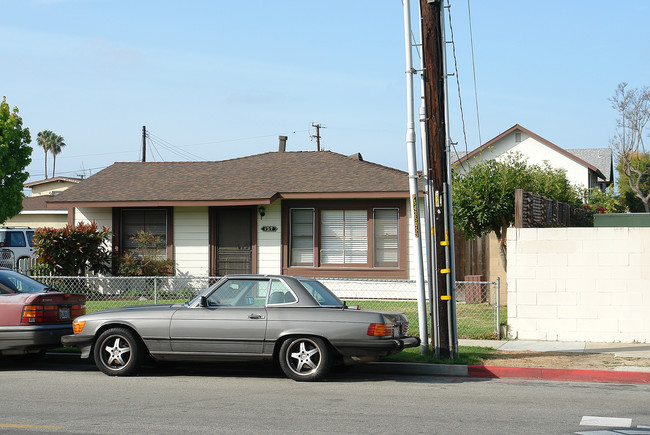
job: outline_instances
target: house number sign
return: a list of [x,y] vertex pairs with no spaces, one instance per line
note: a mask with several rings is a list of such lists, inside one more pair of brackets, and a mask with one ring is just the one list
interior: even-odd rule
[[264,226],[260,229],[265,232],[275,232],[277,231],[277,227],[275,226]]

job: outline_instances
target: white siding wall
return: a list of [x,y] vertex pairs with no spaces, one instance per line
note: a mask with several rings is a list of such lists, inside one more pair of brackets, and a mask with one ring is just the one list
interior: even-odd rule
[[63,214],[37,213],[28,213],[23,211],[18,215],[6,221],[3,225],[8,226],[28,226],[32,228],[50,227],[51,228],[61,228],[66,227],[68,218],[67,213]]
[[208,207],[174,207],[174,218],[173,222],[174,242],[174,256],[177,266],[177,273],[195,276],[208,276],[209,272],[209,264],[208,260],[209,254],[208,248],[209,244],[209,218]]
[[508,231],[508,322],[512,338],[543,340],[613,342],[650,342],[650,240],[650,228],[555,228],[532,229],[512,229]]
[[104,226],[108,228],[109,226],[112,232],[112,208],[75,208],[75,225],[80,222],[90,222],[94,220],[100,228]]
[[[257,240],[257,269],[260,274],[281,274],[281,202],[279,200],[270,205],[264,205],[265,211],[265,216],[261,218],[258,211],[256,215],[257,219],[256,224],[257,232],[256,236]],[[261,231],[264,226],[269,226],[276,227],[278,231]]]

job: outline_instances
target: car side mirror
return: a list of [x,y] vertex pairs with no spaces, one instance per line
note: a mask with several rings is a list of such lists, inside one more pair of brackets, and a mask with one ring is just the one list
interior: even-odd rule
[[200,299],[200,306],[202,307],[206,307],[208,306],[207,301],[207,297],[205,296],[201,296]]

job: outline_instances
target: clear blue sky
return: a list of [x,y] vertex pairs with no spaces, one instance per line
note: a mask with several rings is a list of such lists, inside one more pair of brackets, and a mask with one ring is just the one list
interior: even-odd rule
[[[404,35],[401,0],[260,1],[0,0],[0,92],[12,107],[16,105],[32,135],[34,150],[30,181],[44,178],[44,156],[36,144],[36,133],[47,128],[63,136],[67,145],[57,159],[57,175],[92,174],[116,161],[138,161],[143,124],[157,139],[156,150],[148,149],[148,160],[219,160],[277,150],[277,135],[288,135],[287,151],[315,150],[313,122],[322,123],[322,148],[347,155],[360,151],[366,160],[406,170],[405,130],[406,122]],[[628,81],[631,87],[650,85],[649,0],[527,2],[504,0],[497,2],[471,1],[471,10],[482,143],[518,123],[565,149],[606,147],[615,128],[615,114],[608,101],[619,82]],[[468,22],[467,0],[450,2],[469,151],[479,146]],[[454,77],[449,81],[452,137],[464,149],[456,83]],[[449,49],[448,62],[451,73],[455,61]],[[162,145],[173,146],[182,156],[170,152]],[[51,177],[52,159],[48,158],[48,170]],[[414,17],[418,2],[412,1]]]

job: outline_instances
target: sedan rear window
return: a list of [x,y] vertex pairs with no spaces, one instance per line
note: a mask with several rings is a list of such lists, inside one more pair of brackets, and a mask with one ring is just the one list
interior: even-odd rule
[[38,293],[46,291],[47,287],[39,282],[28,277],[9,270],[0,270],[0,291],[2,294],[25,293]]
[[308,292],[313,296],[320,305],[325,306],[343,306],[343,302],[326,287],[318,281],[314,280],[300,280],[300,281]]

